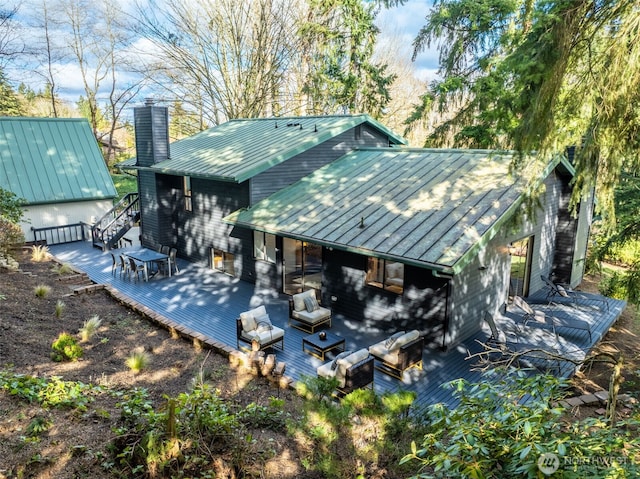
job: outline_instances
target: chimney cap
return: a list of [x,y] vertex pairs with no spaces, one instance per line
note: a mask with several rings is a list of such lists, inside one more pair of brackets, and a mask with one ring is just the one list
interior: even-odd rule
[[154,105],[155,101],[152,97],[149,97],[145,99],[145,106],[152,106]]

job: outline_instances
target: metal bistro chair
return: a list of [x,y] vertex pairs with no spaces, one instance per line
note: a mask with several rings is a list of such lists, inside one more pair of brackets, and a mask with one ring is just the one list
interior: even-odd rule
[[177,249],[173,247],[171,247],[169,253],[169,259],[170,263],[169,267],[173,268],[177,274],[178,273],[180,272],[177,262]]
[[142,263],[137,263],[133,258],[129,258],[130,270],[130,271],[133,275],[135,280],[137,281],[140,274],[142,274],[142,278],[145,279],[146,277],[146,267],[147,266]]
[[119,266],[119,263],[114,253],[110,253],[110,254],[112,258],[112,267],[111,272],[112,276],[115,276],[115,274]]
[[128,276],[130,272],[130,267],[126,257],[123,254],[119,255],[120,261],[120,275],[121,277],[123,273],[127,276]]

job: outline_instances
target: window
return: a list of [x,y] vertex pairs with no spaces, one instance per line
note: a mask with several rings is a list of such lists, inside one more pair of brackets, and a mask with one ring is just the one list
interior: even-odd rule
[[235,269],[234,264],[235,256],[232,254],[216,248],[212,248],[212,255],[211,260],[212,268],[230,275],[235,277]]
[[381,288],[401,295],[403,291],[404,275],[404,264],[397,262],[388,261],[377,258],[368,258],[368,263],[366,279],[367,284],[371,286]]
[[254,231],[254,256],[256,259],[274,263],[276,262],[276,236],[272,234],[256,231]]
[[192,200],[191,179],[188,175],[183,178],[183,181],[184,207],[185,211],[189,211],[189,212],[193,211]]

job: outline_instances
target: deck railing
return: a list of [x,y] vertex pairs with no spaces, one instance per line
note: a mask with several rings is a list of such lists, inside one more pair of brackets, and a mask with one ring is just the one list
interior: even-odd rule
[[38,228],[31,228],[34,233],[34,241],[36,245],[49,245],[62,244],[80,241],[85,241],[88,237],[90,226],[89,224],[82,222],[72,224]]

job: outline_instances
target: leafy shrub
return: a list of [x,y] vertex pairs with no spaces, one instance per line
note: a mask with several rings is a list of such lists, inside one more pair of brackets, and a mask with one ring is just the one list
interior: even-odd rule
[[34,289],[34,292],[36,296],[36,297],[43,298],[47,297],[50,293],[51,291],[51,287],[47,285],[42,284],[38,284]]
[[77,342],[76,338],[67,333],[62,332],[52,344],[52,359],[57,362],[66,361],[73,361],[83,357],[83,349]]
[[[635,477],[639,471],[636,452],[640,443],[637,433],[638,420],[621,421],[614,429],[599,419],[563,421],[564,409],[551,402],[561,397],[566,383],[551,376],[529,376],[521,371],[507,373],[494,371],[488,374],[481,383],[473,384],[460,379],[450,385],[461,404],[453,410],[441,404],[430,407],[426,412],[425,421],[429,428],[418,445],[413,444],[411,452],[402,459],[402,463],[413,461],[419,463],[418,477],[442,478],[543,477],[538,463],[544,455],[553,454],[559,459],[562,477],[576,479],[586,477]],[[625,461],[603,461],[612,458],[623,458]]]
[[79,332],[81,336],[81,340],[84,342],[89,341],[96,333],[101,325],[102,322],[98,315],[95,315],[83,323],[83,327],[81,328]]
[[0,388],[15,396],[32,403],[40,404],[44,408],[53,407],[86,410],[88,405],[93,399],[93,395],[103,391],[101,387],[86,385],[80,382],[64,381],[57,377],[45,378],[13,373],[9,371],[0,371]]

